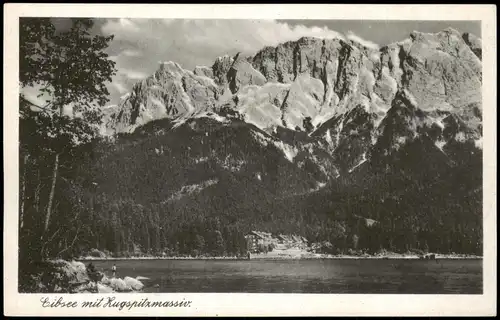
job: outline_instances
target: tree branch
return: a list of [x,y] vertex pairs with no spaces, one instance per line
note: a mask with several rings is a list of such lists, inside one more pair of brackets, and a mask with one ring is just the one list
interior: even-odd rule
[[64,249],[60,251],[57,255],[58,256],[62,253],[73,247],[73,246],[75,242],[78,237],[78,233],[79,233],[81,227],[79,226],[76,232],[75,236],[72,241],[71,244]]
[[[50,109],[51,102],[48,103],[44,106],[40,106],[30,101],[22,96],[21,97],[21,103],[25,103],[28,107],[33,107],[38,109],[50,115],[54,112],[52,111],[54,110]],[[26,114],[28,112],[20,110],[22,112]],[[29,109],[29,112],[33,112],[33,110]]]
[[51,242],[59,231],[60,231],[60,228],[55,231],[57,232],[53,232],[55,233],[45,242],[47,243]]
[[[49,243],[53,240],[55,236],[60,230],[59,228],[50,238],[50,239],[47,240],[43,242],[41,250],[41,253],[42,257],[45,251],[45,249]],[[42,239],[43,241],[43,236]]]

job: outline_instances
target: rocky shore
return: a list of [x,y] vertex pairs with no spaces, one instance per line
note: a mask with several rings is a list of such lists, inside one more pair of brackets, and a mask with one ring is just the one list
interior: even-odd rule
[[149,279],[142,277],[133,278],[127,276],[122,279],[114,277],[109,278],[101,272],[93,270],[88,270],[87,266],[81,261],[68,261],[60,259],[56,260],[52,260],[41,263],[39,265],[33,273],[29,275],[27,280],[21,288],[21,292],[41,293],[45,292],[50,293],[104,293],[127,292],[141,292],[145,285],[140,281]]

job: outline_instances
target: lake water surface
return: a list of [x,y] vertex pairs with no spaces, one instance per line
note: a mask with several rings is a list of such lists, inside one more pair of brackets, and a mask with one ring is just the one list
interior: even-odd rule
[[123,278],[127,276],[133,277],[142,276],[150,279],[142,281],[146,285],[145,292],[217,292],[222,293],[235,292],[258,293],[382,293],[455,294],[482,294],[482,260],[406,260],[348,259],[342,260],[323,260],[134,260],[92,261],[96,268],[110,276],[113,263],[117,265],[117,277]]

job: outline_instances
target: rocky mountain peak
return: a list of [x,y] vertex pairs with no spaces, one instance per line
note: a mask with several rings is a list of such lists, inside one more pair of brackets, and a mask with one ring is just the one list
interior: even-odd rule
[[226,56],[219,57],[216,59],[212,67],[213,75],[215,80],[217,84],[222,85],[228,84],[227,83],[227,73],[232,65],[234,60],[234,58],[229,56],[230,55],[224,55]]
[[271,133],[278,127],[301,131],[313,132],[330,120],[341,116],[359,106],[371,115],[375,128],[386,115],[398,93],[412,101],[412,105],[428,113],[440,111],[468,115],[470,106],[481,109],[481,40],[470,34],[461,34],[456,30],[449,28],[435,34],[413,31],[406,40],[374,49],[352,40],[305,37],[280,44],[275,47],[266,47],[250,57],[224,55],[217,58],[211,67],[198,66],[192,71],[185,70],[175,62],[163,62],[156,73],[135,85],[130,95],[125,99],[107,116],[106,125],[110,132],[129,131],[140,125],[156,119],[167,118],[174,120],[185,118],[211,110],[216,112],[222,108],[231,109],[243,120]]
[[462,36],[465,42],[478,57],[481,61],[482,57],[482,40],[476,36],[470,33],[464,33]]

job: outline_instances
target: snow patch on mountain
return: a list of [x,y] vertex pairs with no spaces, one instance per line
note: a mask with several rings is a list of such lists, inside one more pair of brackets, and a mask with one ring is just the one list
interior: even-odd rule
[[327,129],[324,136],[325,139],[328,144],[329,148],[333,148],[334,147],[334,143],[331,136],[330,129]]
[[322,182],[318,181],[317,183],[316,181],[316,185],[315,187],[310,189],[309,191],[310,193],[319,191],[320,190],[326,186],[327,184],[326,182]]
[[202,113],[201,113],[193,115],[193,118],[209,118],[217,121],[221,123],[228,123],[230,122],[227,118],[223,117],[216,113],[212,112],[204,112]]
[[338,145],[340,141],[340,136],[342,131],[344,127],[344,123],[345,119],[343,116],[341,120],[339,123],[335,138],[335,145]]
[[262,134],[263,133],[252,131],[252,134],[256,141],[258,141],[261,145],[266,146],[270,144],[274,145],[277,148],[281,151],[287,160],[293,163],[294,158],[295,158],[298,153],[298,149],[285,143],[282,141],[277,141],[271,137],[267,137]]
[[445,127],[445,126],[442,121],[442,119],[435,119],[434,123],[441,129],[443,130]]
[[265,85],[261,86],[252,85],[246,86],[240,89],[234,98],[236,104],[235,109],[244,116],[245,121],[265,130],[274,127],[282,125],[281,121],[282,113],[280,109],[285,99],[288,90],[290,86],[289,84],[273,83],[266,83]]
[[349,168],[348,172],[351,173],[357,168],[368,160],[366,156],[366,153],[363,153],[361,157],[361,160],[354,166],[350,169]]
[[446,144],[447,142],[444,140],[439,140],[435,141],[435,146],[440,150],[444,152],[443,149],[443,148]]
[[174,201],[179,200],[184,197],[192,194],[201,192],[204,189],[213,185],[217,184],[219,181],[218,179],[212,179],[210,180],[204,181],[198,184],[195,184],[184,186],[178,191],[172,194],[167,200],[168,201]]
[[294,159],[298,152],[297,148],[296,148],[284,143],[285,142],[279,141],[280,142],[273,141],[273,144],[284,153],[285,157],[291,162],[293,163],[293,159]]

